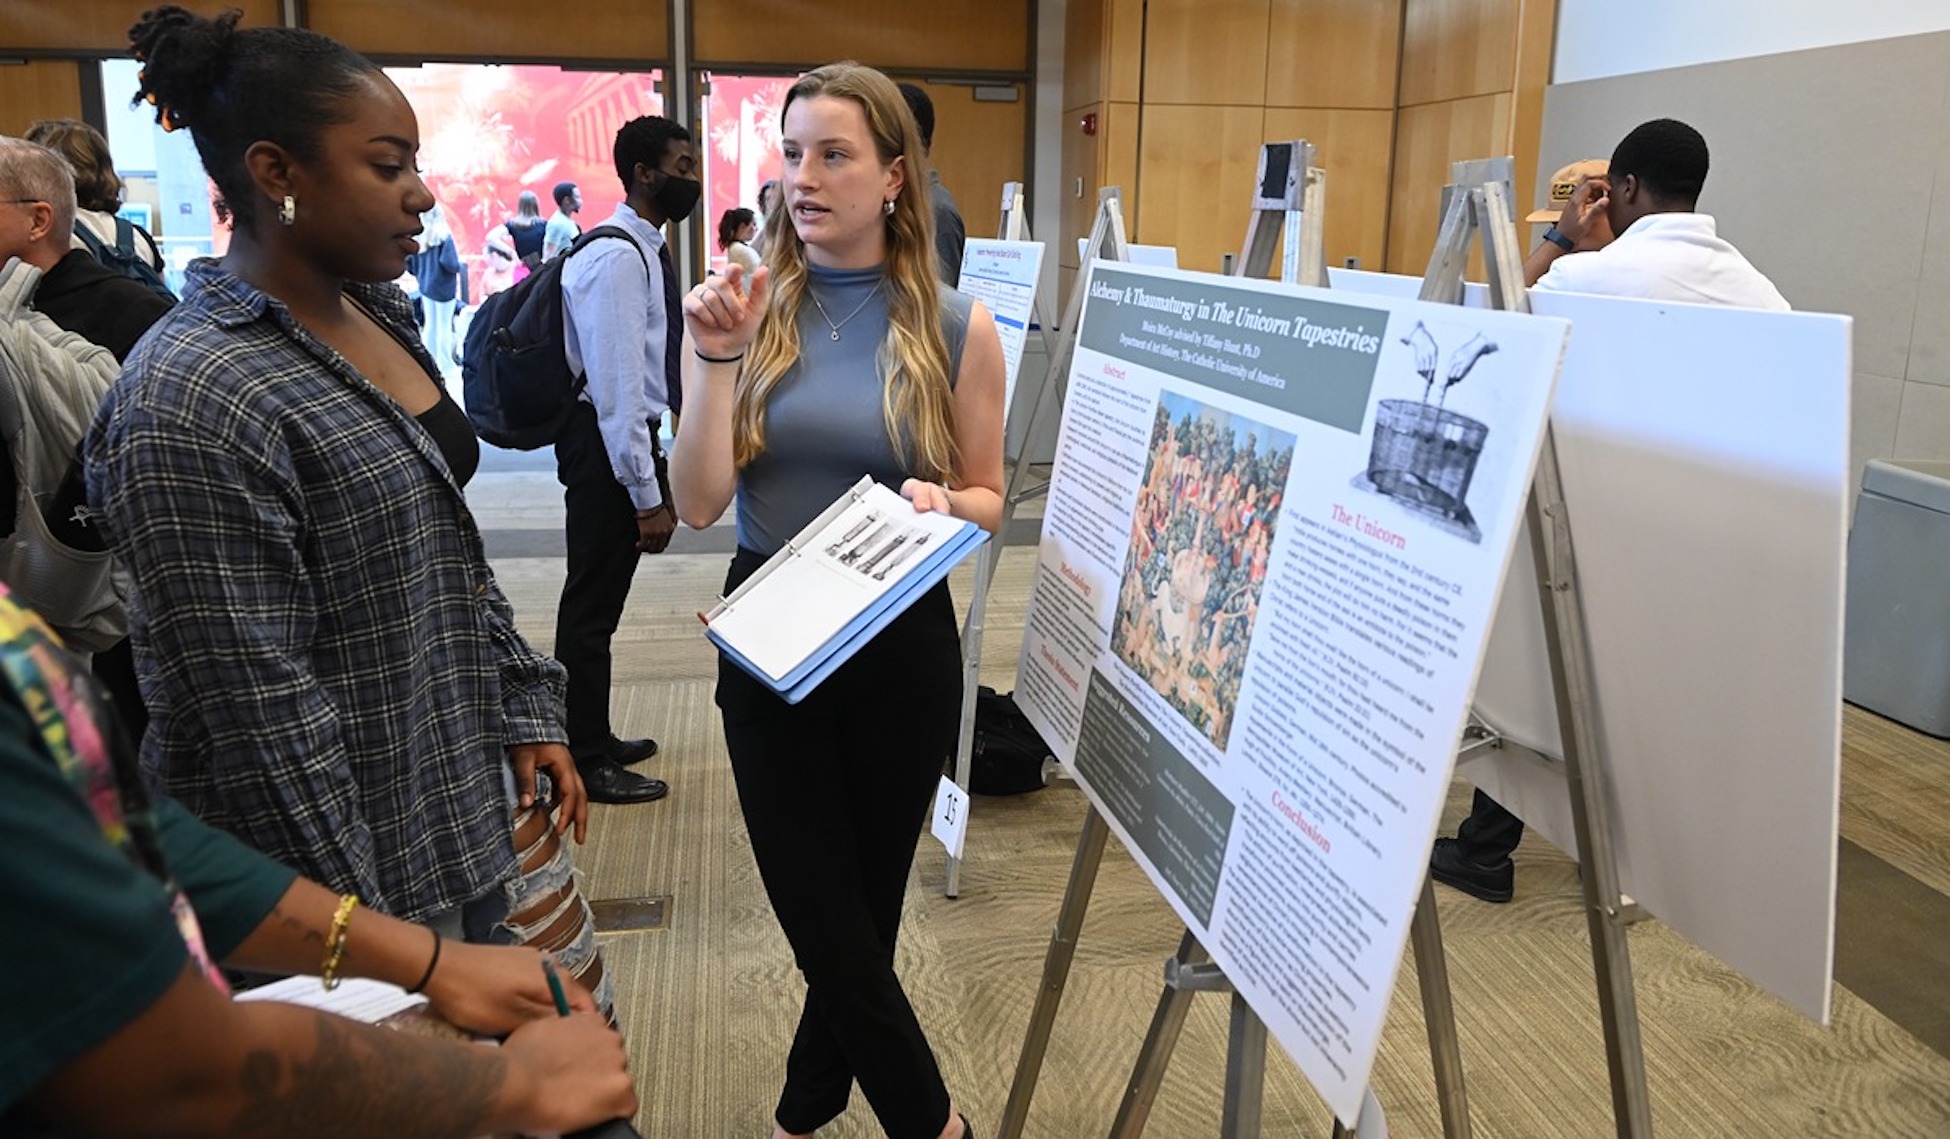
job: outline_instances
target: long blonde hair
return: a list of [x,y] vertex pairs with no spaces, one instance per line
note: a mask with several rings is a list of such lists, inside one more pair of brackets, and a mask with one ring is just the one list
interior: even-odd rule
[[[862,108],[881,164],[904,158],[904,184],[885,223],[888,330],[879,353],[887,377],[882,408],[888,435],[916,472],[932,481],[952,481],[959,467],[952,387],[936,272],[929,169],[917,126],[899,89],[881,72],[850,61],[827,65],[806,74],[788,92],[781,115],[797,100],[821,95],[852,100]],[[769,397],[802,354],[797,323],[807,295],[809,274],[804,247],[784,207],[766,214],[765,259],[771,270],[771,302],[735,391],[732,454],[740,469],[765,451],[765,417]]]

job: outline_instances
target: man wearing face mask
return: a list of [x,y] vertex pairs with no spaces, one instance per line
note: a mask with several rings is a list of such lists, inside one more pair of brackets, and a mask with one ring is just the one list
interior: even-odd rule
[[701,196],[691,136],[683,126],[651,115],[624,124],[616,136],[613,155],[626,198],[599,228],[621,230],[630,240],[585,237],[563,269],[561,280],[568,364],[587,378],[578,409],[556,444],[559,480],[565,487],[567,575],[558,610],[555,655],[568,672],[566,733],[590,799],[601,804],[655,801],[667,792],[667,784],[624,769],[657,755],[654,739],[619,739],[610,720],[612,643],[640,554],[663,552],[676,526],[658,436],[663,414],[678,407],[681,326],[676,321],[678,287],[661,227],[687,218]]

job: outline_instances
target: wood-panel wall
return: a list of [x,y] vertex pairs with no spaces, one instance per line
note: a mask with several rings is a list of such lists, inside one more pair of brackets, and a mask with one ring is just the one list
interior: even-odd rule
[[1276,0],[1270,6],[1268,30],[1267,103],[1274,106],[1360,108],[1392,110],[1396,95],[1396,69],[1392,61],[1398,56],[1401,31],[1401,4],[1396,0]]
[[[1122,211],[1127,235],[1132,234],[1139,158],[1138,103],[1121,101],[1097,103],[1065,111],[1061,177],[1062,217],[1054,248],[1045,251],[1058,265],[1058,294],[1051,302],[1051,309],[1061,319],[1060,309],[1066,304],[1079,266],[1078,242],[1090,235],[1096,217],[1098,189],[1112,185],[1124,190]],[[1083,135],[1080,124],[1086,115],[1096,115],[1097,133],[1093,138]]]
[[[0,5],[0,55],[9,50],[74,52],[104,55],[127,55],[129,29],[144,11],[158,6],[159,0],[5,0]],[[271,26],[280,23],[279,0],[225,0],[221,6],[191,3],[194,10],[215,12],[227,7],[243,10],[243,26]]]
[[1026,73],[1032,71],[1030,3],[1026,0],[996,0],[990,3],[901,0],[846,0],[846,4],[812,3],[800,0],[693,0],[693,55],[698,60],[802,66],[850,58],[888,71],[924,69]]
[[[1323,246],[1328,265],[1340,265],[1349,257],[1357,257],[1362,268],[1381,268],[1388,233],[1390,161],[1390,140],[1394,127],[1394,113],[1387,108],[1298,108],[1270,106],[1266,109],[1264,141],[1303,139],[1313,143],[1326,174]],[[1244,244],[1243,221],[1233,243]]]
[[[1357,256],[1364,265],[1380,265],[1385,243],[1401,0],[1152,0],[1141,6],[1122,0],[1070,0],[1065,89],[1073,122],[1083,107],[1095,107],[1106,122],[1136,117],[1136,167],[1125,185],[1132,240],[1177,247],[1181,266],[1214,271],[1243,244],[1260,143],[1302,137],[1314,142],[1327,175],[1326,251],[1331,263]],[[1066,218],[1066,226],[1087,226],[1095,185],[1077,196],[1074,175],[1066,170],[1065,198],[1083,207]],[[1119,115],[1113,76],[1139,72],[1135,104]],[[1087,231],[1063,234],[1062,263],[1074,265],[1074,239]],[[1095,142],[1103,165],[1109,131]]]
[[1142,99],[1148,105],[1260,106],[1265,102],[1270,0],[1150,0],[1146,10]]
[[[1535,184],[1543,92],[1548,76],[1556,4],[1548,0],[1069,0],[1066,50],[1066,200],[1078,207],[1066,213],[1061,262],[1069,266],[1097,186],[1077,188],[1073,179],[1088,165],[1107,183],[1105,131],[1092,141],[1074,132],[1074,120],[1093,109],[1105,124],[1131,90],[1119,80],[1136,70],[1135,113],[1138,138],[1135,183],[1125,182],[1132,239],[1176,246],[1184,267],[1213,270],[1243,242],[1258,142],[1303,138],[1314,143],[1327,177],[1325,251],[1331,265],[1352,257],[1368,267],[1421,272],[1434,240],[1440,189],[1452,160],[1515,153],[1520,196]],[[1067,151],[1078,144],[1096,150],[1088,162],[1070,161]]]
[[[1094,224],[1098,190],[1111,185],[1123,190],[1122,210],[1127,236],[1135,233],[1137,216],[1138,150],[1145,28],[1145,0],[1070,0],[1065,9],[1063,138],[1060,194],[1064,205],[1052,255],[1058,267],[1059,295],[1051,306],[1058,310],[1066,303],[1078,268],[1077,241],[1088,237]],[[1094,134],[1086,133],[1085,121],[1094,125]]]
[[[1390,202],[1389,271],[1418,274],[1425,272],[1439,227],[1441,196],[1453,160],[1494,156],[1511,152],[1511,99],[1508,93],[1494,93],[1401,108],[1399,113],[1395,170]],[[1481,280],[1480,255],[1472,251],[1470,270],[1472,279]],[[1529,210],[1521,201],[1515,204],[1520,217]],[[1529,185],[1519,177],[1516,187]]]
[[20,136],[35,121],[51,118],[82,118],[80,66],[74,61],[39,59],[18,64],[0,65],[0,135]]
[[584,0],[559,8],[523,0],[469,0],[463,5],[447,0],[306,0],[306,25],[369,55],[441,59],[583,59],[651,62],[670,59],[667,9],[660,0]]
[[1259,146],[1263,140],[1265,108],[1258,106],[1162,104],[1146,103],[1139,142],[1138,207],[1139,224],[1136,242],[1177,247],[1180,267],[1217,272],[1223,251],[1237,252],[1247,225]]
[[1028,131],[1028,104],[1025,97],[1015,102],[976,101],[971,86],[930,83],[923,76],[895,74],[895,78],[921,86],[930,95],[936,119],[931,159],[945,187],[954,195],[969,237],[993,237],[997,231],[1002,185],[1008,181],[1025,181],[1025,153],[1023,142]]
[[1425,270],[1439,223],[1440,194],[1451,161],[1514,154],[1518,217],[1528,212],[1530,188],[1536,185],[1543,96],[1548,80],[1556,4],[1553,0],[1405,0],[1399,105],[1389,227],[1387,269],[1418,274]]

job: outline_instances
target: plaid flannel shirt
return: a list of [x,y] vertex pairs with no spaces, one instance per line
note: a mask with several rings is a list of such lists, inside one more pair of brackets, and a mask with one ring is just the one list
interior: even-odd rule
[[[433,440],[395,402],[292,319],[286,307],[206,259],[191,266],[186,297],[140,343],[103,405],[86,440],[88,495],[134,582],[130,626],[150,725],[142,750],[144,770],[198,815],[331,887],[405,919],[419,919],[482,895],[515,875],[504,749],[513,743],[562,742],[563,668],[525,643],[488,566],[477,527]],[[347,289],[433,372],[398,288],[354,285]]]

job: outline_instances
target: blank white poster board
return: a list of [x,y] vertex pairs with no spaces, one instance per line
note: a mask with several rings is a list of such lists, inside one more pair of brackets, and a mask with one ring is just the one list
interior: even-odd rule
[[1342,1121],[1358,1117],[1480,662],[1528,488],[1567,331],[1557,320],[1095,261],[1078,333],[1023,643],[1016,699],[1105,819]]
[[[1125,263],[1163,268],[1178,268],[1176,246],[1147,245],[1126,243],[1124,259]],[[1086,255],[1088,247],[1088,238],[1078,238],[1077,246],[1080,259]]]
[[[1827,1024],[1831,999],[1841,720],[1841,649],[1847,504],[1852,321],[1839,315],[1759,312],[1600,297],[1533,293],[1535,311],[1572,320],[1573,329],[1553,416],[1592,655],[1622,889],[1653,914],[1814,1020]],[[1560,750],[1533,575],[1510,575],[1474,706],[1517,742],[1554,755]],[[1575,852],[1562,773],[1485,752],[1460,770],[1564,849]],[[1413,295],[1415,278],[1329,271],[1336,287]]]

